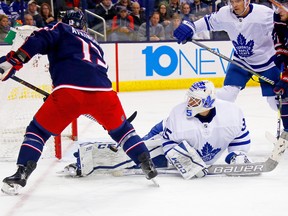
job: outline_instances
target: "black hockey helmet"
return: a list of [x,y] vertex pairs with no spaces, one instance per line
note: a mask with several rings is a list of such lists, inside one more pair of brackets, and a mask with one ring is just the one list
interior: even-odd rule
[[82,11],[80,10],[74,11],[76,10],[68,10],[62,19],[62,22],[74,27],[74,28],[81,29],[81,30],[86,26],[86,22],[85,17]]

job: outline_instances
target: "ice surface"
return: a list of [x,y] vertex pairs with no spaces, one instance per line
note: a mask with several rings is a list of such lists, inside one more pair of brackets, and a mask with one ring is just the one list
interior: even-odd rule
[[[185,180],[177,176],[160,176],[156,178],[161,188],[154,187],[152,182],[147,180],[142,176],[134,176],[116,177],[109,175],[94,174],[84,178],[69,178],[61,176],[55,173],[73,160],[72,153],[74,146],[70,143],[63,146],[64,158],[60,161],[53,159],[40,159],[37,168],[31,176],[26,187],[22,189],[21,194],[17,196],[0,195],[0,216],[88,216],[92,215],[103,216],[153,216],[157,215],[170,216],[183,216],[187,215],[196,216],[280,216],[287,215],[288,175],[288,158],[286,153],[275,170],[256,177],[230,177],[208,176],[201,179]],[[271,110],[266,100],[262,96],[259,88],[247,88],[241,92],[236,102],[242,108],[247,119],[247,125],[250,129],[252,144],[249,155],[257,162],[266,159],[274,146],[265,139],[265,130],[276,135],[277,121],[277,113]],[[137,109],[138,115],[133,124],[141,137],[156,123],[167,116],[173,106],[185,100],[185,90],[178,90],[174,91],[158,91],[118,93],[127,115],[131,114]],[[95,123],[85,118],[79,118],[79,139],[84,141],[100,139],[109,137],[105,131]],[[1,162],[0,180],[14,173],[16,168],[15,162]]]

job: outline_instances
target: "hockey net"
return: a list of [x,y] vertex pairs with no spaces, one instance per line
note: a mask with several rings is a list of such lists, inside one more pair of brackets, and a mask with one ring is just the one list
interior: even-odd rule
[[[43,103],[44,96],[37,92],[11,79],[0,83],[0,160],[14,160],[16,159],[23,140],[26,128],[32,119],[34,115]],[[49,93],[51,93],[52,88],[50,76],[48,71],[49,65],[47,57],[48,56],[36,55],[26,64],[24,66],[16,75],[20,78]],[[67,141],[71,142],[71,139],[76,140],[77,138],[77,125],[76,120],[73,123],[73,129],[70,124],[62,133],[61,136],[50,138],[45,145],[42,156],[45,157],[52,157],[56,156],[59,160],[62,157],[61,144]],[[11,46],[1,46],[0,55],[4,55],[11,50]]]

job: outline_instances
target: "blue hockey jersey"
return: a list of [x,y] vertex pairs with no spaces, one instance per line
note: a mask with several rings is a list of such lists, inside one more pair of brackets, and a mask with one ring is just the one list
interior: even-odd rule
[[49,69],[51,76],[54,90],[61,88],[71,88],[90,91],[108,91],[112,90],[112,85],[107,75],[108,67],[104,59],[104,53],[97,41],[96,41],[84,31],[72,27],[66,24],[58,22],[52,29],[44,28],[34,32],[28,37],[26,41],[19,49],[25,53],[31,58],[36,54],[47,54],[50,65]]

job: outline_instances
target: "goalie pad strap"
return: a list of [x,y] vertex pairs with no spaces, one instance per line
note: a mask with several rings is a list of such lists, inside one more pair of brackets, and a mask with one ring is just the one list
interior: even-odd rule
[[79,153],[79,157],[77,159],[77,166],[81,171],[81,176],[85,176],[91,174],[89,173],[93,172],[94,167],[93,164],[93,143],[81,143],[83,144],[79,144],[79,150],[78,148]]

